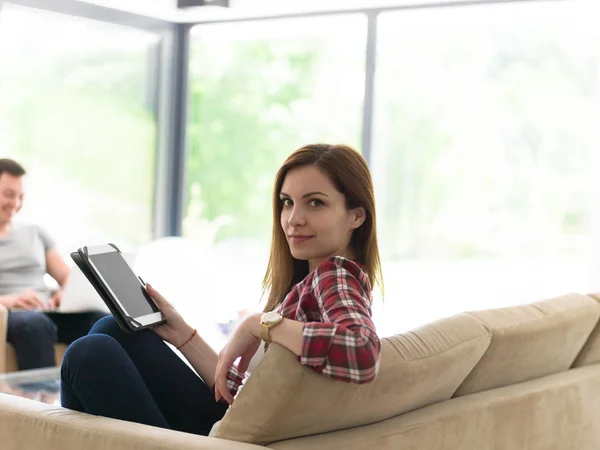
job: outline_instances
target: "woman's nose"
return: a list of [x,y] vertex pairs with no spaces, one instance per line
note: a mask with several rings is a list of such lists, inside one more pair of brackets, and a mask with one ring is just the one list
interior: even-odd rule
[[296,207],[294,207],[288,219],[288,222],[291,227],[296,226],[303,225],[305,222],[304,214],[303,213],[302,208]]

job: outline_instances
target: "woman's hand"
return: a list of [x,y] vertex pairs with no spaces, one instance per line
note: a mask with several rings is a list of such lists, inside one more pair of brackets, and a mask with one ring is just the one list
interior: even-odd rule
[[178,348],[191,336],[194,330],[191,326],[187,324],[180,314],[176,310],[163,296],[150,285],[146,283],[146,291],[155,302],[166,319],[165,323],[152,327],[152,330],[161,338]]
[[250,362],[262,341],[258,335],[260,328],[260,318],[261,314],[253,314],[245,319],[235,331],[219,354],[215,376],[214,391],[215,389],[215,400],[218,401],[222,398],[226,400],[230,405],[233,401],[233,397],[226,384],[228,371],[238,357],[242,357],[236,367],[241,376],[247,371]]

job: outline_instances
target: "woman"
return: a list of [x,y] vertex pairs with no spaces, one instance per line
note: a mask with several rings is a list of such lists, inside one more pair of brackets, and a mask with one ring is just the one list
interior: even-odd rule
[[[376,377],[379,365],[380,344],[371,317],[371,283],[382,283],[376,232],[374,192],[368,166],[360,154],[349,147],[318,144],[301,148],[288,157],[276,176],[273,201],[273,232],[270,258],[263,284],[269,295],[264,314],[254,314],[244,319],[218,356],[157,291],[148,285],[147,290],[165,315],[166,323],[149,330],[128,334],[122,332],[111,317],[100,320],[86,336],[73,343],[66,352],[62,368],[62,402],[65,407],[89,413],[199,434],[207,435],[214,424],[222,418],[240,386],[253,356],[258,352],[261,341],[278,343],[296,354],[299,362],[326,376],[345,382],[358,383],[370,382]],[[201,379],[165,344],[163,340],[177,347],[198,373]]]

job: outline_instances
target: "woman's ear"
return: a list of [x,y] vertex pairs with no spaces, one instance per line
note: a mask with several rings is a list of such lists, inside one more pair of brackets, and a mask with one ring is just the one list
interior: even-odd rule
[[359,207],[352,210],[351,209],[352,228],[355,229],[359,228],[364,222],[366,219],[366,211],[363,207]]

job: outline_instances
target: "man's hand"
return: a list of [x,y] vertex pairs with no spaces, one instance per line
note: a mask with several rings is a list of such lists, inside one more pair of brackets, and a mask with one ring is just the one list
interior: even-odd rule
[[4,303],[9,309],[13,308],[17,308],[29,310],[41,309],[45,309],[44,303],[39,296],[34,290],[26,290],[14,296],[8,296]]
[[52,310],[56,309],[60,306],[63,296],[64,293],[62,289],[58,289],[52,296],[49,300],[48,303],[48,308]]

